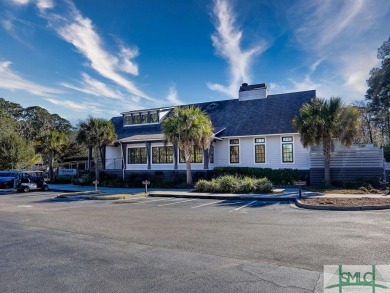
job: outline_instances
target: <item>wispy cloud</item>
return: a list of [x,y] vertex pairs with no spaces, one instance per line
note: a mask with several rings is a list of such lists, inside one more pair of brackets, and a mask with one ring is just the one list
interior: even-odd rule
[[81,73],[83,81],[77,85],[73,85],[68,83],[62,82],[64,83],[60,83],[61,86],[98,97],[105,97],[113,99],[123,99],[123,96],[121,92],[117,91],[114,90],[110,88],[104,83],[93,78],[87,74],[85,73]]
[[170,86],[169,91],[167,98],[168,102],[172,105],[180,105],[185,104],[179,99],[178,95],[177,90],[175,85],[171,85],[173,86]]
[[215,0],[213,12],[215,17],[216,27],[216,32],[211,37],[213,45],[215,48],[218,55],[219,55],[227,61],[229,65],[230,82],[228,86],[214,83],[207,83],[208,87],[212,90],[219,91],[236,98],[239,87],[242,82],[251,82],[250,71],[252,62],[254,57],[262,52],[266,49],[266,43],[257,44],[250,48],[245,50],[241,48],[242,32],[237,26],[235,16],[227,0]]
[[[347,99],[363,98],[370,69],[379,63],[375,57],[376,49],[388,36],[388,20],[390,8],[390,2],[386,0],[371,1],[363,0],[329,1],[306,1],[302,0],[296,2],[288,11],[287,16],[291,27],[294,28],[293,32],[295,39],[301,50],[306,52],[307,59],[312,60],[313,64],[308,68],[304,78],[312,80],[314,84],[319,84],[319,94],[324,95],[329,88],[324,85],[330,85],[334,90],[333,95],[340,95]],[[333,69],[326,74],[314,76],[313,74],[319,64],[324,64]],[[317,64],[313,60],[322,60]],[[295,77],[294,82],[300,77]]]
[[54,6],[54,1],[52,0],[37,0],[37,6],[40,10],[44,10],[53,8]]
[[76,102],[71,100],[54,98],[46,98],[47,101],[55,105],[67,108],[68,109],[80,112],[92,113],[97,114],[102,114],[104,111],[100,104],[92,102],[80,101]]
[[344,1],[305,1],[297,2],[296,6],[292,6],[294,20],[293,20],[297,25],[295,32],[298,38],[307,44],[307,40],[313,48],[322,48],[326,46],[343,34],[351,29],[351,24],[354,24],[361,12],[363,12],[365,0],[348,0]]
[[11,0],[10,2],[16,5],[20,5],[20,6],[28,4],[30,1],[31,0]]
[[138,76],[138,67],[132,59],[138,55],[138,49],[122,46],[119,53],[115,55],[107,51],[104,47],[103,41],[96,31],[92,22],[89,18],[83,17],[72,2],[67,2],[68,8],[68,12],[61,15],[52,13],[42,13],[43,17],[48,20],[50,26],[61,38],[74,46],[78,51],[82,55],[88,60],[89,66],[102,76],[112,81],[126,89],[130,93],[151,101],[156,101],[141,90],[131,81],[125,76],[120,73],[123,72]]
[[35,3],[38,8],[38,9],[42,10],[49,9],[54,7],[54,1],[52,0],[11,0],[10,3],[20,6],[26,5],[30,3]]
[[17,73],[13,71],[10,67],[12,63],[9,61],[0,61],[0,88],[11,90],[19,90],[38,96],[51,97],[55,94],[59,94],[63,92],[60,90],[48,87],[35,83],[24,78]]

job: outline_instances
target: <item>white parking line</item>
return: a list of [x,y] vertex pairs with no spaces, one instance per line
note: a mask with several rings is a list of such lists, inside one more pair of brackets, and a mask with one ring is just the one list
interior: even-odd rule
[[235,209],[229,211],[229,213],[235,211],[237,211],[250,205],[256,202],[256,200],[255,200],[251,202]]
[[190,208],[197,208],[209,205],[218,203],[223,201],[225,200],[221,200],[213,202],[200,205],[192,207]]
[[197,200],[195,199],[190,199],[188,200],[180,201],[172,203],[165,204],[159,205],[157,206],[161,206],[174,205],[175,204],[187,202]]

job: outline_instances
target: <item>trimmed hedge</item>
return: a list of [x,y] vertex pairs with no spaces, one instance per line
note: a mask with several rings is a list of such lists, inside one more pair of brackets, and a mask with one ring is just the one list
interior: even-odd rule
[[243,193],[268,193],[272,192],[273,185],[267,178],[263,178],[259,179],[248,177],[242,177],[230,175],[225,175],[218,178],[215,178],[210,181],[205,180],[201,179],[195,184],[195,188],[199,191],[204,192],[212,192]]
[[284,185],[293,184],[293,182],[298,180],[303,179],[298,170],[294,169],[275,169],[265,168],[243,167],[216,167],[213,171],[215,177],[226,175],[230,175],[243,176],[254,178],[267,178],[275,185]]

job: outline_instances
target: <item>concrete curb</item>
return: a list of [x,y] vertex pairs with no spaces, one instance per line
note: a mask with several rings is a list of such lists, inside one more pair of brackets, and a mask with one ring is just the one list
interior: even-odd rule
[[187,195],[179,194],[174,194],[174,192],[171,194],[164,194],[156,192],[150,192],[148,196],[151,197],[165,197],[186,198],[208,199],[233,200],[249,200],[282,201],[290,201],[295,199],[293,198],[269,197],[261,196],[249,196],[251,195],[245,196],[239,196],[241,195],[234,196],[226,195],[222,195],[214,194],[216,195],[207,194],[203,195],[197,194],[185,194]]
[[295,205],[300,208],[316,210],[320,210],[339,211],[352,211],[381,210],[390,209],[390,205],[372,206],[360,206],[362,207],[356,206],[345,207],[331,206],[310,205],[304,203],[298,199],[295,199]]

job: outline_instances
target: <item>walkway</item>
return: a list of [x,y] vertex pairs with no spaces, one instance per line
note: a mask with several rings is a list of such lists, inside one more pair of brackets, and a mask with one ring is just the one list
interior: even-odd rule
[[[261,200],[292,200],[298,198],[298,188],[275,189],[276,193],[270,194],[240,194],[222,193],[224,194],[194,192],[194,189],[168,189],[148,188],[149,196],[160,197],[171,197],[194,198],[217,199],[235,199],[248,200],[252,199]],[[386,196],[379,194],[322,194],[317,192],[303,191],[301,196],[304,198],[320,197],[339,198],[360,198],[364,197],[375,198],[385,198]],[[81,186],[70,184],[49,184],[50,190],[75,192],[80,191],[94,191],[94,186]],[[98,190],[108,194],[129,193],[137,193],[144,192],[144,188],[122,188],[102,187],[98,187]]]

